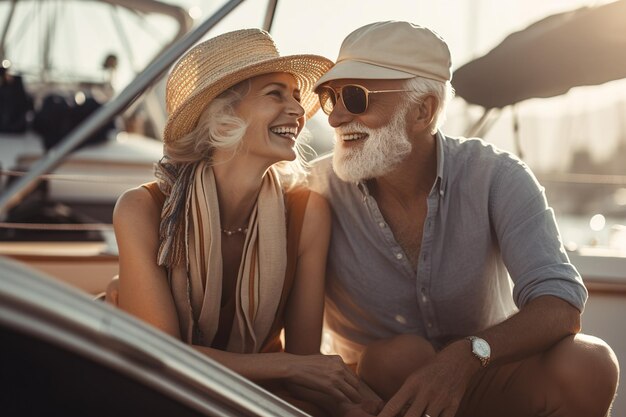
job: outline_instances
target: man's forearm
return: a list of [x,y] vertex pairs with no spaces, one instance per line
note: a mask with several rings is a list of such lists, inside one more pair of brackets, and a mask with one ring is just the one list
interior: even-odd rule
[[[491,347],[491,363],[501,364],[521,359],[545,350],[567,336],[578,333],[580,329],[580,312],[566,301],[553,296],[543,296],[533,300],[525,306],[516,314],[499,324],[473,335],[485,339]],[[453,349],[460,354],[472,355],[467,341],[461,340],[454,343],[444,350]],[[463,348],[461,344],[468,345]]]

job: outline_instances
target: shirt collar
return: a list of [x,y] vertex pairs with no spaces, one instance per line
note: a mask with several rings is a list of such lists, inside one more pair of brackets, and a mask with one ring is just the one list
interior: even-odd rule
[[444,156],[445,136],[438,130],[435,136],[436,141],[437,161],[437,178],[434,187],[438,187],[439,194],[443,197],[444,195],[447,182],[444,176],[444,166],[445,160]]
[[368,197],[370,194],[367,184],[367,180],[361,180],[356,183],[360,191],[363,195],[364,197]]

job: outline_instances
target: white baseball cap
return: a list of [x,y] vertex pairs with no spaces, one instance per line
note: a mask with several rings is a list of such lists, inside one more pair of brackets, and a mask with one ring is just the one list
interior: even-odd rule
[[452,79],[450,51],[445,41],[433,31],[425,27],[402,21],[387,21],[373,23],[357,29],[347,36],[343,42],[335,65],[319,79],[313,89],[329,81],[339,79],[408,79],[418,76],[444,82]]

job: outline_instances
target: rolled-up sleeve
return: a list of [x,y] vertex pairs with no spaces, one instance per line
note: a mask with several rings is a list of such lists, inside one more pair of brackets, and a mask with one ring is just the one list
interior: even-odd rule
[[544,191],[528,167],[521,161],[511,158],[502,165],[494,183],[489,204],[494,228],[499,242],[503,260],[514,284],[513,298],[519,309],[538,296],[549,295],[558,297],[572,304],[582,313],[588,294],[579,273],[569,260],[562,243],[553,211],[549,206],[545,197]]

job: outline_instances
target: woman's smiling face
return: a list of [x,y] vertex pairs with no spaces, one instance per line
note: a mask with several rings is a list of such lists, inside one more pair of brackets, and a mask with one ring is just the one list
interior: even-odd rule
[[242,147],[240,151],[248,156],[256,155],[267,160],[268,166],[280,161],[289,160],[294,160],[296,156],[295,146],[297,137],[304,126],[305,120],[305,112],[300,103],[300,91],[297,81],[294,76],[288,73],[271,73],[254,77],[250,79],[249,91],[235,107],[237,116],[245,120],[248,126],[242,141]]

